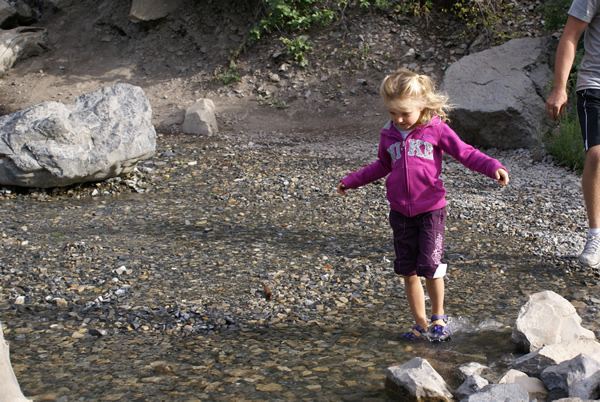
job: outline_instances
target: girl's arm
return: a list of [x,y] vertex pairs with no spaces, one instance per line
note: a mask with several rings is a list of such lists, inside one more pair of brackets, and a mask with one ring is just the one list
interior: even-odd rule
[[345,194],[344,189],[350,189],[357,188],[385,177],[392,169],[380,160],[374,162],[355,172],[348,174],[345,178],[341,180],[338,186],[338,192]]
[[[449,154],[469,169],[483,174],[491,178],[499,181],[499,185],[508,183],[508,171],[499,161],[486,155],[472,146],[462,141],[454,131],[449,126],[445,125],[440,137],[440,148]],[[500,169],[504,172],[499,172]]]
[[391,172],[391,159],[389,153],[385,148],[382,141],[380,141],[378,152],[378,160],[353,173],[348,174],[345,178],[341,179],[337,189],[340,194],[345,194],[345,190],[357,188],[380,179],[384,177]]
[[555,68],[553,84],[553,89],[546,102],[546,114],[554,121],[558,121],[560,116],[564,114],[565,108],[568,98],[566,88],[570,72],[576,53],[579,39],[588,25],[588,23],[569,15],[556,52],[555,61]]

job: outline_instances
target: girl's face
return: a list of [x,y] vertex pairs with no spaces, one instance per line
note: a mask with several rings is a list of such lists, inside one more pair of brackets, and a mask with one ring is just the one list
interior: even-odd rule
[[423,108],[413,107],[402,109],[394,109],[388,108],[389,115],[393,123],[400,129],[404,131],[407,131],[415,128],[423,110]]

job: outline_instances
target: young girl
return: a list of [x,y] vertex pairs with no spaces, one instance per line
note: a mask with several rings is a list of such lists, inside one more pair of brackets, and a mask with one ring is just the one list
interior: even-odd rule
[[[387,176],[386,191],[390,207],[389,221],[393,231],[395,253],[394,268],[396,273],[403,276],[407,298],[416,324],[402,336],[407,339],[428,339],[435,342],[451,340],[444,308],[444,278],[447,266],[440,261],[444,248],[444,234],[446,214],[446,191],[440,178],[444,151],[470,169],[496,179],[501,186],[509,183],[509,173],[499,162],[464,143],[446,123],[449,107],[446,96],[436,91],[432,79],[403,68],[384,79],[380,91],[391,118],[381,132],[378,154],[378,160],[342,179],[336,191],[345,196],[345,190],[357,188]],[[431,323],[427,321],[424,290],[420,277],[424,277],[427,292],[431,301]]]

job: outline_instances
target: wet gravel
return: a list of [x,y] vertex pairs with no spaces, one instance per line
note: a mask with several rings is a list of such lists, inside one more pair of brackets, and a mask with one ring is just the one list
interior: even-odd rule
[[12,363],[24,394],[36,400],[145,400],[281,400],[305,398],[315,400],[386,400],[385,367],[418,356],[428,359],[453,387],[459,384],[455,368],[473,360],[490,366],[489,379],[493,381],[519,353],[509,339],[517,312],[531,293],[551,289],[573,302],[585,325],[600,335],[598,274],[577,264],[576,255],[583,246],[586,222],[579,177],[545,159],[537,161],[528,150],[485,151],[503,162],[512,175],[506,189],[448,158],[443,176],[449,195],[445,259],[448,263],[446,307],[454,333],[453,341],[439,345],[403,342],[398,335],[412,325],[401,282],[392,269],[393,252],[383,180],[340,197],[334,190],[339,178],[374,159],[378,138],[299,138],[279,133],[260,132],[222,135],[218,139],[160,134],[156,156],[140,165],[134,174],[100,183],[46,191],[3,188],[0,192],[0,319],[11,348]]

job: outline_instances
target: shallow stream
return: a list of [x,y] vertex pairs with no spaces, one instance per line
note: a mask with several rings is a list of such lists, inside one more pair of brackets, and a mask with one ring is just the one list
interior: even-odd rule
[[[460,384],[457,368],[475,361],[490,367],[484,376],[495,382],[520,352],[511,341],[512,325],[531,293],[551,289],[574,303],[586,327],[598,332],[599,283],[596,274],[579,266],[575,259],[585,221],[580,200],[568,185],[577,178],[550,164],[538,167],[555,176],[546,189],[544,182],[523,184],[518,164],[529,163],[522,154],[501,153],[512,165],[514,186],[501,191],[482,178],[450,164],[445,172],[450,200],[444,259],[449,265],[446,287],[446,309],[454,335],[448,343],[404,342],[399,335],[413,326],[401,282],[391,269],[392,252],[383,183],[374,183],[343,198],[334,193],[336,180],[364,162],[321,158],[279,151],[218,145],[208,146],[164,137],[146,175],[146,193],[110,193],[103,184],[87,186],[68,192],[20,194],[0,200],[0,319],[11,348],[11,359],[21,387],[28,397],[57,401],[88,400],[389,400],[385,387],[386,367],[420,356],[428,360],[454,389]],[[265,298],[265,284],[273,295]]]

